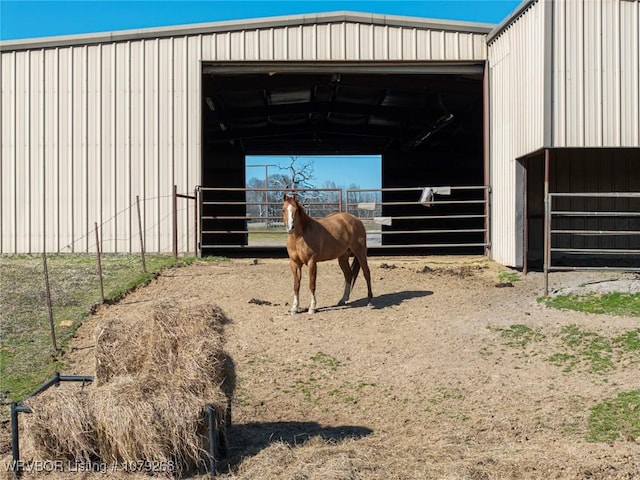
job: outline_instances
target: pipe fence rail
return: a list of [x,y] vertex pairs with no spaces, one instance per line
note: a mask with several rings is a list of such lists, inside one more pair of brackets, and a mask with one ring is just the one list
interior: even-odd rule
[[198,209],[201,213],[199,227],[201,251],[221,247],[242,247],[283,246],[286,238],[281,209],[283,195],[296,193],[311,216],[322,217],[331,213],[343,211],[353,214],[362,220],[367,230],[369,247],[432,249],[484,248],[484,254],[489,247],[488,207],[490,190],[488,186],[452,186],[448,187],[420,187],[364,189],[307,189],[198,187]]
[[[81,383],[83,388],[94,381],[94,376],[65,376],[56,371],[52,377],[20,401],[11,403],[10,412],[12,458],[10,469],[17,478],[22,476],[24,463],[20,458],[20,437],[19,414],[29,414],[33,413],[31,408],[23,403],[53,387],[59,387],[62,382],[74,382]],[[210,478],[216,478],[217,459],[226,457],[228,448],[225,436],[220,435],[220,421],[218,413],[212,404],[208,404],[203,407],[206,413],[207,433],[208,442],[206,463]],[[49,464],[57,460],[48,460]],[[59,467],[62,469],[64,465],[60,463]]]
[[91,376],[62,376],[59,372],[55,372],[54,376],[24,398],[19,402],[11,402],[11,409],[10,418],[11,428],[12,450],[12,456],[11,469],[16,477],[21,476],[22,470],[22,463],[20,459],[19,434],[19,413],[24,413],[28,414],[32,412],[31,408],[24,404],[23,402],[47,390],[53,386],[59,387],[62,382],[81,382],[83,387],[87,384],[93,382],[94,378]]
[[640,272],[640,192],[610,192],[608,193],[547,193],[545,198],[544,233],[544,296],[549,294],[549,272],[554,271],[589,270],[603,270],[633,272]]

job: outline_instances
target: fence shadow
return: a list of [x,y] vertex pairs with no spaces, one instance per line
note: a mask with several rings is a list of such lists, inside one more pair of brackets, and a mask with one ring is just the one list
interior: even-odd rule
[[366,427],[349,425],[330,427],[321,425],[315,422],[253,422],[245,424],[232,425],[227,431],[229,442],[229,454],[224,463],[223,469],[234,469],[245,457],[253,457],[273,443],[281,442],[293,447],[301,446],[313,438],[319,437],[325,440],[341,441],[350,438],[363,438],[374,432]]

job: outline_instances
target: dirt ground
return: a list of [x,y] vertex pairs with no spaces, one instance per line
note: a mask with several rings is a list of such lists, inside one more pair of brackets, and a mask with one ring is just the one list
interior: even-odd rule
[[[230,457],[218,466],[220,478],[257,479],[640,479],[640,446],[633,437],[609,443],[586,442],[587,422],[591,407],[605,399],[639,388],[637,364],[621,365],[606,374],[596,374],[580,367],[568,373],[547,359],[558,350],[561,327],[573,324],[608,337],[639,327],[639,318],[574,313],[546,308],[535,300],[542,294],[543,274],[508,272],[519,280],[505,283],[505,268],[482,257],[430,257],[370,258],[375,308],[366,308],[366,283],[359,277],[349,305],[334,307],[341,295],[343,281],[336,261],[319,264],[316,314],[289,315],[292,292],[291,274],[286,259],[238,259],[220,262],[203,262],[168,272],[147,287],[134,292],[117,305],[102,307],[83,324],[73,344],[71,374],[93,374],[93,332],[97,324],[112,316],[125,316],[129,309],[145,309],[160,299],[210,301],[221,307],[233,323],[227,327],[227,351],[235,362],[238,385],[233,405],[233,426],[229,429]],[[613,273],[551,273],[551,290],[577,287],[587,282],[621,277]],[[513,325],[525,325],[545,335],[525,345],[510,345],[501,332]],[[117,474],[74,474],[67,478],[119,478]],[[307,272],[304,268],[301,307],[308,307]]]

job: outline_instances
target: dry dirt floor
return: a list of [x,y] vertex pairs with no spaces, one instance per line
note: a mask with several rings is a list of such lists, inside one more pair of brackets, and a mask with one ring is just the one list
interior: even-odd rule
[[[167,272],[147,287],[135,291],[118,304],[102,307],[81,326],[70,353],[73,374],[93,374],[93,331],[98,323],[133,309],[145,309],[159,299],[210,301],[221,307],[232,322],[227,328],[226,350],[234,360],[238,384],[233,404],[233,425],[229,428],[230,454],[228,460],[219,464],[218,478],[247,479],[627,479],[640,478],[640,446],[633,437],[603,444],[586,441],[590,409],[600,401],[640,387],[638,365],[621,363],[606,373],[593,373],[580,364],[569,372],[549,361],[550,356],[561,351],[561,328],[570,324],[609,337],[640,327],[638,318],[577,313],[548,308],[536,301],[543,289],[543,274],[534,271],[525,276],[480,257],[432,257],[370,258],[375,308],[366,307],[366,283],[359,277],[349,305],[336,307],[344,283],[336,261],[319,264],[317,285],[318,313],[289,315],[293,283],[287,259],[240,259],[196,264]],[[550,275],[552,289],[572,287],[616,273],[555,272]],[[514,325],[523,325],[540,334],[528,342],[511,341],[505,333]],[[117,473],[75,473],[63,478],[134,478]],[[301,307],[308,307],[307,272],[304,268]]]

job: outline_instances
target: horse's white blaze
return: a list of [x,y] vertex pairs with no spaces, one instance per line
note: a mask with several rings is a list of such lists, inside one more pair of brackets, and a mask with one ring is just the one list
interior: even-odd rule
[[294,227],[293,222],[293,206],[288,204],[287,209],[287,223],[286,227],[288,233],[292,231]]

